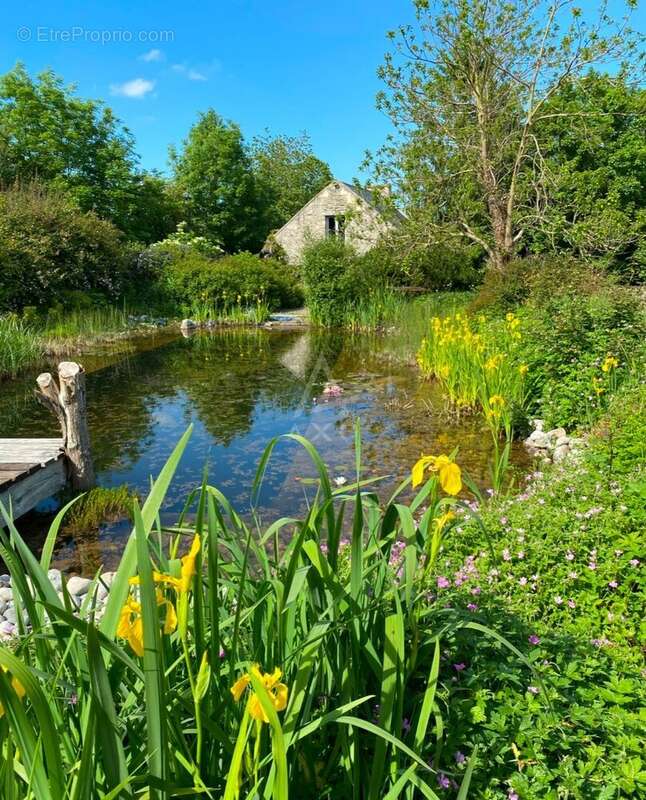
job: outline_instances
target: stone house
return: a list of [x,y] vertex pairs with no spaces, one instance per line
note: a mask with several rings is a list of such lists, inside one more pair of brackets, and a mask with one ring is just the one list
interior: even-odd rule
[[328,236],[341,237],[360,253],[364,253],[373,247],[381,236],[397,223],[385,218],[379,202],[384,197],[385,189],[369,191],[358,189],[352,185],[338,180],[333,180],[319,192],[273,235],[276,242],[285,250],[289,263],[296,264],[300,263],[303,251],[307,244]]

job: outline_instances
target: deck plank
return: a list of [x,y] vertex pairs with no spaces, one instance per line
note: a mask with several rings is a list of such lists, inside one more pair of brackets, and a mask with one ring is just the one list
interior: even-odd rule
[[27,473],[17,481],[7,487],[0,488],[0,502],[7,508],[11,504],[14,520],[36,506],[41,501],[55,494],[63,488],[66,482],[66,471],[63,459],[57,459],[31,473]]
[[0,468],[5,464],[44,464],[61,457],[63,453],[63,442],[61,438],[41,439],[14,439],[2,438],[0,442]]
[[15,519],[34,507],[37,503],[62,489],[65,484],[66,478],[63,443],[61,438],[28,439],[24,438],[1,438],[0,443],[0,500],[7,508],[10,501]]

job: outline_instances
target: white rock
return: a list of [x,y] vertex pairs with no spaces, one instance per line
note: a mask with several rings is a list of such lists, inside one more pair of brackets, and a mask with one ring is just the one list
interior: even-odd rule
[[100,576],[100,580],[107,586],[110,587],[116,574],[116,572],[105,572]]
[[53,568],[47,571],[48,578],[56,590],[60,590],[62,585],[62,574],[60,570]]
[[13,600],[13,592],[11,588],[6,586],[0,587],[0,599],[1,599],[8,603]]
[[12,606],[5,609],[4,616],[5,620],[15,625],[17,621],[17,614],[15,608]]
[[536,419],[532,421],[533,426],[536,432],[543,432],[544,426],[544,421],[540,419]]
[[[77,596],[72,594],[70,597],[70,601],[73,607],[78,608],[81,602],[80,598]],[[57,594],[62,604],[65,606],[65,600],[62,591],[59,591]]]
[[528,438],[526,441],[526,444],[532,447],[542,449],[547,449],[550,444],[550,439],[548,435],[543,432],[539,431],[534,431]]
[[547,436],[554,440],[558,440],[559,438],[568,436],[565,429],[561,427],[562,428],[556,428],[551,430],[547,432]]
[[565,436],[561,436],[557,438],[555,444],[555,448],[557,448],[561,446],[566,446],[570,444],[570,439],[567,435]]
[[10,575],[6,574],[2,574],[1,576],[0,574],[0,586],[9,586],[11,583],[11,579]]
[[0,615],[4,614],[4,612],[7,607],[7,603],[3,600],[0,599]]
[[566,458],[570,451],[569,445],[561,445],[555,449],[552,457],[555,464],[561,462]]
[[79,597],[86,594],[91,584],[91,580],[77,576],[74,576],[67,581],[67,589],[70,594]]
[[98,582],[96,590],[96,600],[99,604],[106,599],[108,595],[108,589],[100,582]]

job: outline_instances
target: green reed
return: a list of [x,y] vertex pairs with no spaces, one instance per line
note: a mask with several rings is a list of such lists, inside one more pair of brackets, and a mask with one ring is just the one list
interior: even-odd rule
[[26,325],[16,316],[12,314],[0,318],[0,378],[13,376],[26,366],[42,357],[43,351],[39,338],[30,327]]

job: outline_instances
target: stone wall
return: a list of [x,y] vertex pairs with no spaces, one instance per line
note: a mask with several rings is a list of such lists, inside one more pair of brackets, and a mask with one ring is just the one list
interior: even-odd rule
[[325,216],[346,216],[345,240],[360,253],[364,253],[373,247],[379,238],[389,227],[377,210],[369,205],[343,183],[334,181],[321,191],[275,234],[276,241],[284,248],[290,263],[296,264],[300,263],[303,250],[308,243],[325,237]]

